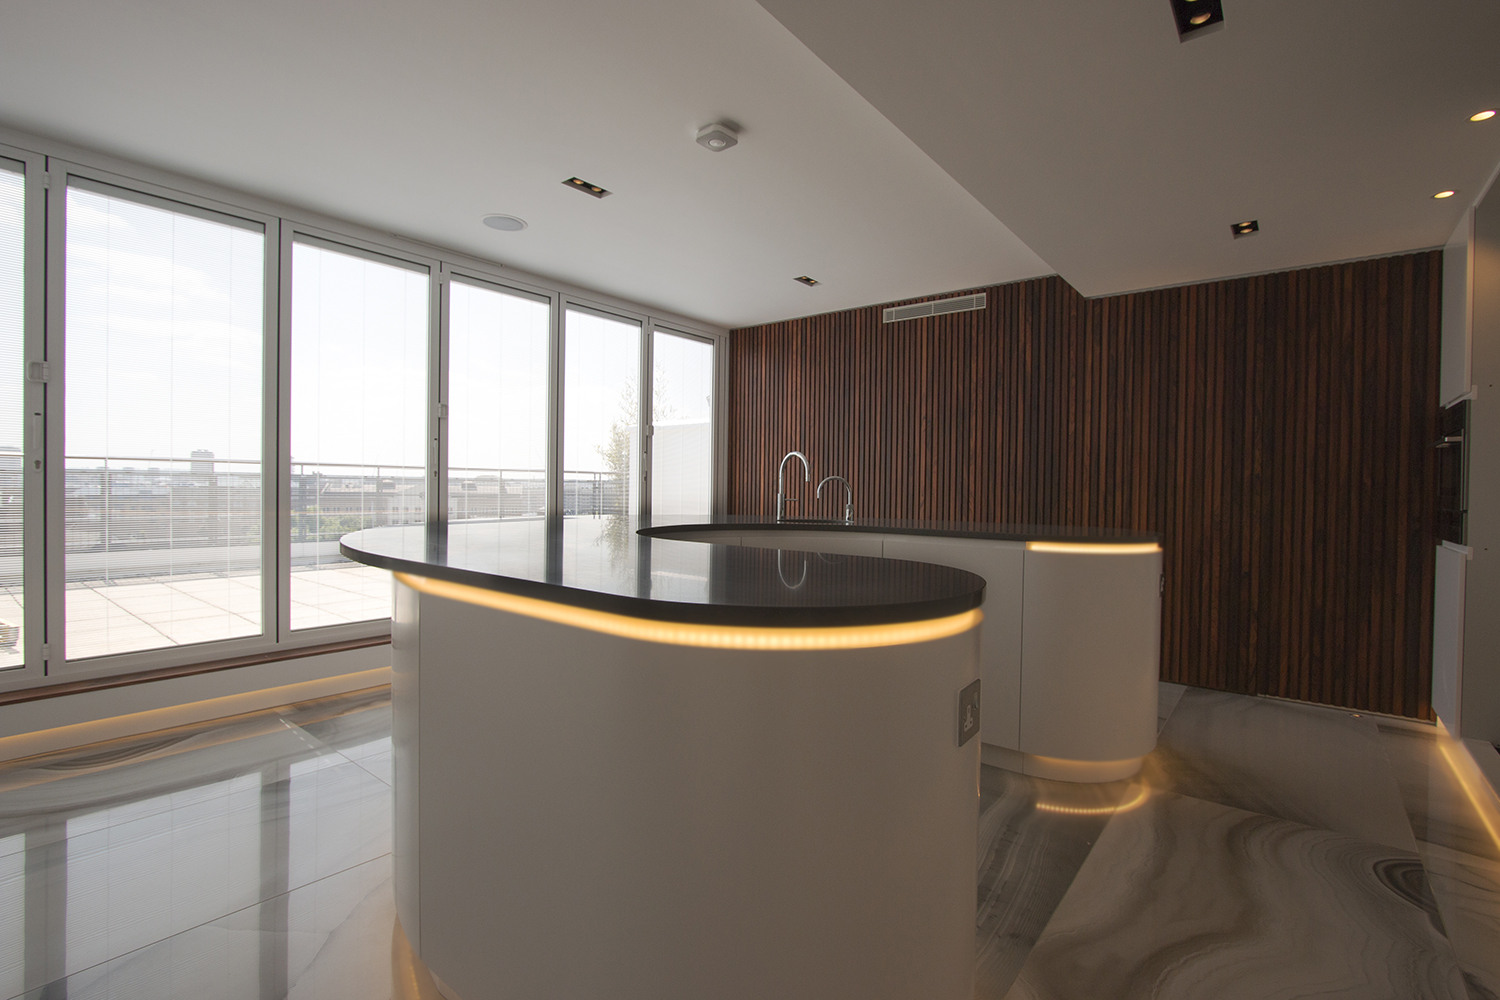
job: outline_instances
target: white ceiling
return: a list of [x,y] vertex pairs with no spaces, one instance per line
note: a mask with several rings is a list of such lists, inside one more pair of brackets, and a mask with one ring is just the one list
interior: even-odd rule
[[[1225,0],[1223,30],[1179,43],[1167,0],[935,0],[762,0],[763,4],[1076,288],[1090,296],[1430,247],[1444,243],[1500,158],[1500,118],[1471,125],[1469,114],[1500,105],[1500,4],[1492,0]],[[1235,241],[1229,224],[1258,218],[1262,232]],[[1430,195],[1451,187],[1460,196],[1435,202]]]
[[[1179,44],[1166,0],[762,0],[429,0],[425,3],[267,0],[0,0],[0,121],[729,327],[1058,272],[1089,296],[1441,245],[1500,157],[1500,120],[1470,125],[1468,114],[1500,103],[1500,2],[1484,0],[1227,0],[1224,31]],[[740,146],[717,155],[693,143],[696,127],[723,116],[745,126]],[[495,233],[478,220],[498,211],[527,219],[524,233]],[[600,202],[559,184],[575,173],[616,192]],[[1262,233],[1234,241],[1229,223],[1259,218]],[[806,272],[824,283],[809,290],[791,279]],[[1461,196],[1439,203],[1429,195],[1450,186]]]
[[[0,122],[455,249],[724,326],[739,326],[1046,273],[1053,270],[753,0],[511,0],[507,3],[236,0],[0,0]],[[716,155],[693,143],[695,129],[723,115],[743,124],[741,145]],[[518,214],[531,225],[524,233],[500,233],[480,225],[486,213]],[[615,192],[599,201],[560,185],[575,174]],[[824,283],[809,289],[791,279],[806,272]]]

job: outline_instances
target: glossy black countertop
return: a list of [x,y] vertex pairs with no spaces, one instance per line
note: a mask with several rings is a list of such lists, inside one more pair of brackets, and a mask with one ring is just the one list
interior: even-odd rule
[[1161,540],[1156,533],[1136,530],[1045,525],[856,518],[848,522],[833,519],[793,518],[779,522],[772,517],[752,515],[668,515],[640,520],[640,530],[648,533],[663,531],[686,533],[693,530],[786,530],[835,531],[955,537],[1008,541],[1034,541],[1131,544],[1156,543]]
[[[907,561],[724,545],[651,537],[652,522],[621,516],[580,516],[374,528],[346,535],[339,550],[350,559],[381,568],[631,616],[684,623],[802,627],[892,623],[930,619],[964,612],[981,605],[986,582],[979,576],[954,568]],[[700,519],[656,518],[656,529],[714,523]],[[789,526],[760,518],[755,523],[773,528]]]

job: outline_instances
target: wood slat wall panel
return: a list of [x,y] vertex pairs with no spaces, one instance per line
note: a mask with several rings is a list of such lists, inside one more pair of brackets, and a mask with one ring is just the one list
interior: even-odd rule
[[[1160,532],[1166,552],[1162,677],[1169,681],[1429,718],[1435,489],[1441,253],[1434,251],[1086,301],[1057,276],[988,288],[986,310],[885,325],[872,307],[735,331],[731,343],[729,511],[771,514],[777,464],[788,449],[807,451],[815,475],[844,474],[853,485],[858,516],[1126,527]],[[837,515],[843,492],[813,504],[810,489],[799,515]]]

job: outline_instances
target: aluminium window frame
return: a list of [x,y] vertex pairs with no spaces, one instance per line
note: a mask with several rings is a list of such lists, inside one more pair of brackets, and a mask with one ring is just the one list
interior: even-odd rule
[[[462,276],[551,301],[548,432],[548,512],[560,512],[563,324],[568,305],[642,323],[642,384],[649,384],[650,336],[656,326],[715,341],[721,400],[727,399],[729,330],[448,247],[394,234],[234,188],[0,125],[0,157],[26,166],[25,361],[49,363],[52,383],[26,381],[27,412],[44,414],[42,454],[26,457],[44,461],[26,487],[25,592],[44,596],[27,601],[25,664],[0,671],[0,691],[37,687],[139,671],[211,662],[244,655],[289,653],[344,639],[389,635],[389,619],[292,631],[282,601],[290,586],[281,546],[282,532],[290,539],[290,521],[274,508],[262,525],[262,545],[273,548],[271,557],[263,556],[262,635],[109,655],[64,663],[60,645],[48,644],[62,636],[62,469],[61,452],[64,424],[52,385],[63,376],[61,359],[48,356],[52,329],[61,329],[61,241],[54,241],[50,213],[66,191],[52,172],[65,169],[121,190],[127,196],[146,196],[236,219],[266,220],[268,325],[261,383],[267,396],[261,449],[274,448],[275,489],[263,487],[263,504],[290,502],[280,485],[287,423],[282,417],[284,342],[289,326],[282,317],[283,239],[288,230],[328,240],[338,250],[360,246],[381,258],[418,259],[431,263],[429,305],[437,317],[429,326],[429,437],[435,438],[440,472],[447,467],[445,419],[447,356],[446,276]],[[716,439],[714,512],[722,512],[727,498],[727,412],[715,405]],[[437,491],[429,491],[429,517],[446,519],[447,476],[439,474]],[[649,480],[636,487],[649,504]],[[267,616],[264,603],[274,594],[274,616]],[[263,464],[263,483],[272,478]]]
[[24,599],[22,665],[0,671],[0,690],[37,684],[45,681],[45,660],[48,654],[45,546],[46,444],[46,379],[32,378],[32,366],[47,363],[45,332],[46,300],[45,268],[47,175],[45,155],[0,143],[0,158],[19,167],[23,182],[23,255],[22,394],[24,418],[22,468],[23,525],[22,529],[23,595],[41,594],[42,600]]
[[[722,413],[722,402],[728,379],[727,356],[727,338],[683,330],[653,320],[648,333],[649,351],[648,368],[652,376],[651,398],[654,404],[654,357],[655,335],[659,333],[710,345],[713,351],[713,391],[710,432],[712,452],[711,465],[710,513],[723,514],[727,489],[727,465],[725,449],[727,445],[727,422]],[[652,452],[648,459],[654,458],[655,429],[654,424],[654,406],[647,406],[645,414],[651,422],[646,433]],[[651,516],[650,494],[644,494],[645,506],[643,516]]]
[[[274,610],[279,584],[274,547],[277,495],[271,474],[275,459],[272,417],[275,394],[273,337],[278,279],[273,261],[279,218],[57,158],[48,157],[46,348],[50,378],[47,386],[45,487],[47,496],[57,498],[43,510],[48,542],[46,597],[48,612],[48,648],[45,669],[48,681],[66,681],[266,652],[274,648]],[[66,642],[66,517],[65,502],[66,354],[67,196],[71,187],[262,232],[261,473],[261,634],[206,642],[164,646],[79,659],[68,658]]]
[[649,332],[652,320],[648,314],[604,305],[580,296],[564,296],[559,311],[559,346],[557,363],[553,378],[557,395],[557,447],[548,477],[556,483],[556,507],[549,505],[549,513],[562,516],[565,469],[563,463],[564,442],[563,437],[566,412],[565,384],[566,344],[566,315],[570,310],[617,322],[637,324],[638,363],[637,376],[637,414],[638,442],[641,454],[637,455],[638,473],[634,487],[637,492],[637,502],[634,510],[627,510],[627,516],[642,517],[649,516],[649,478],[650,444],[648,431],[650,404],[650,355]]
[[428,522],[434,520],[434,481],[439,478],[437,460],[437,407],[435,403],[438,316],[436,298],[439,263],[435,258],[389,251],[385,246],[316,227],[283,223],[277,257],[280,269],[277,333],[279,361],[275,374],[280,393],[276,416],[277,442],[277,494],[285,500],[279,508],[287,514],[277,520],[278,578],[277,643],[286,647],[360,639],[389,634],[390,618],[296,629],[291,624],[291,397],[292,324],[294,246],[298,243],[424,275],[427,279],[426,395],[427,399],[423,475],[427,487],[424,505]]
[[436,410],[438,466],[445,474],[439,476],[440,505],[433,519],[440,524],[449,521],[449,495],[451,476],[449,455],[451,342],[451,286],[455,282],[548,304],[548,366],[546,408],[546,441],[544,449],[545,510],[552,511],[554,500],[560,504],[560,495],[552,473],[556,463],[551,460],[555,450],[560,447],[560,382],[558,378],[561,334],[561,292],[500,276],[486,269],[443,262],[440,269],[438,295],[441,307],[438,362],[439,373]]

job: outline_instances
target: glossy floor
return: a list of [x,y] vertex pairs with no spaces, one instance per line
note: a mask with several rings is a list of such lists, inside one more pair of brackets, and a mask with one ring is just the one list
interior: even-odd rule
[[[982,772],[976,996],[981,998],[1216,997],[1500,997],[1500,849],[1434,731],[1340,712],[1163,685],[1160,744],[1139,780],[1090,786],[1048,782],[986,767]],[[396,925],[390,878],[391,747],[388,695],[379,690],[0,765],[0,998],[432,998],[436,991]]]

